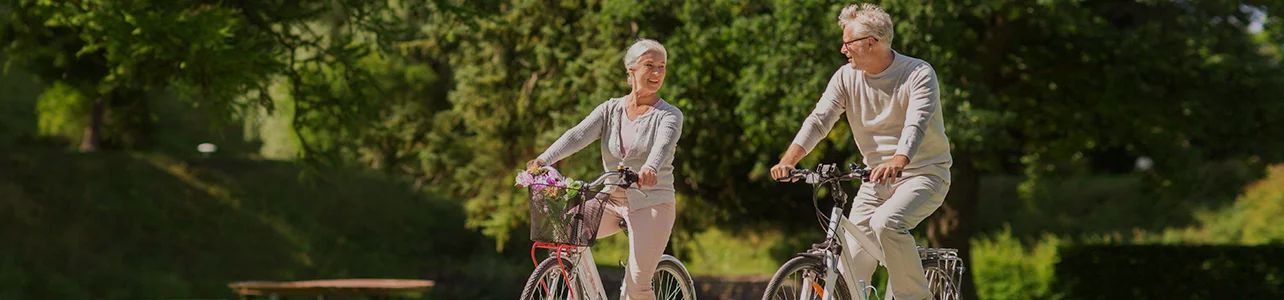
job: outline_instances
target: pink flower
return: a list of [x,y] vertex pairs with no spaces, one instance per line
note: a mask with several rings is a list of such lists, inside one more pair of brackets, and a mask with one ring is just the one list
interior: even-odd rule
[[539,179],[538,182],[549,186],[561,186],[561,178],[557,177],[548,176],[544,176],[544,177]]
[[556,169],[550,167],[546,170],[549,171],[543,175],[548,176],[550,176],[554,178],[559,178],[559,179],[563,177]]
[[516,186],[526,187],[535,182],[535,178],[529,173],[525,171],[520,171],[515,178]]

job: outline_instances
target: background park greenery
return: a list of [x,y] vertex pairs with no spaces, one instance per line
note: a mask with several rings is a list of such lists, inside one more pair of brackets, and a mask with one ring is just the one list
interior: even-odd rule
[[[835,15],[847,1],[533,1],[378,0],[281,1],[5,0],[0,5],[0,100],[0,233],[10,246],[0,248],[0,298],[135,298],[230,297],[226,281],[364,277],[435,278],[442,283],[436,295],[445,298],[512,298],[529,269],[524,191],[512,187],[512,173],[603,100],[627,93],[622,52],[635,38],[656,38],[669,49],[669,75],[660,96],[685,111],[686,123],[677,156],[679,216],[670,249],[700,276],[768,275],[785,259],[820,237],[805,186],[771,183],[766,172],[786,147],[833,71],[843,63]],[[1221,253],[1219,249],[1279,251],[1284,227],[1271,222],[1284,216],[1284,65],[1284,7],[1273,1],[888,1],[880,1],[896,22],[895,50],[931,61],[941,81],[943,110],[956,161],[947,204],[914,232],[925,245],[961,248],[970,260],[968,292],[985,299],[1093,298],[1076,282],[1086,271],[1057,263],[1066,255],[1092,257],[1089,246],[1168,245],[1145,253]],[[802,165],[860,160],[848,130],[840,123]],[[1246,282],[1242,276],[1268,275],[1261,286],[1283,285],[1279,261],[1263,258],[1242,263],[1278,266],[1251,272],[1224,272],[1217,280]],[[576,178],[600,172],[599,153],[583,150],[558,166]],[[625,240],[614,236],[600,245],[599,263],[610,266],[626,255]],[[1118,293],[1159,297],[1143,279],[1115,283]],[[1219,265],[1218,255],[1173,255],[1172,265]],[[207,159],[194,151],[203,142],[216,143],[220,151]],[[1138,278],[1151,278],[1146,268],[1115,267]],[[1154,163],[1147,169],[1134,166],[1143,156]]]

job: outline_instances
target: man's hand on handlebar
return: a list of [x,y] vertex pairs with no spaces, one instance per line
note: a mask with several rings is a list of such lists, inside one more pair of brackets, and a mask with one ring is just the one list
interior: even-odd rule
[[900,176],[903,169],[909,162],[908,156],[900,155],[895,155],[891,160],[878,166],[872,170],[869,180],[870,181],[876,184],[891,184],[897,182],[896,178]]
[[777,164],[771,168],[770,172],[773,179],[780,182],[794,182],[798,180],[792,173],[795,167],[791,164]]

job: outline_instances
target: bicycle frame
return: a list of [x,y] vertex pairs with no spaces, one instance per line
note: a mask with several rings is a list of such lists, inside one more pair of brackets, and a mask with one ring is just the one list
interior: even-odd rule
[[[859,244],[869,244],[874,243],[862,234],[859,234],[859,230],[854,223],[844,215],[844,210],[846,194],[838,183],[833,183],[830,190],[835,193],[836,199],[842,199],[830,212],[830,221],[826,229],[826,236],[825,240],[828,246],[821,249],[812,249],[807,252],[812,255],[819,255],[823,260],[826,267],[825,284],[823,288],[822,299],[827,300],[833,299],[833,291],[836,290],[839,265],[849,266],[854,265],[849,255],[843,255],[832,250],[836,245],[840,250],[846,243],[843,238],[847,232],[853,232],[852,236],[856,237]],[[841,280],[847,281],[848,285],[857,288],[858,299],[869,299],[866,293],[867,287],[863,282],[852,282],[850,275],[844,275]],[[880,261],[885,261],[883,254],[876,251],[866,251]],[[810,289],[802,289],[802,299],[810,299]],[[809,279],[805,279],[804,286],[812,285]]]
[[[843,215],[843,210],[841,206],[835,206],[832,211],[829,224],[826,231],[826,241],[829,247],[808,250],[808,254],[821,256],[826,266],[825,283],[823,288],[822,299],[827,300],[833,299],[833,293],[837,286],[838,272],[840,264],[847,266],[853,265],[850,255],[843,255],[832,250],[835,244],[840,250],[846,243],[843,238],[847,232],[853,232],[852,236],[856,237],[858,244],[869,244],[873,242],[863,235],[852,221]],[[856,288],[858,299],[868,299],[867,290],[874,287],[866,286],[863,281],[853,282],[853,278],[845,274],[841,280],[847,281],[848,286]],[[880,261],[885,261],[883,254],[876,251],[866,251]],[[802,299],[810,299],[810,289],[802,289]],[[809,279],[805,279],[804,286],[812,285]]]

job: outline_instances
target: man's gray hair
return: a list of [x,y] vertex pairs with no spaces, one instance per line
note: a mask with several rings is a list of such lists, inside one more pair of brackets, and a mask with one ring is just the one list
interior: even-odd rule
[[881,43],[889,46],[894,36],[892,22],[890,16],[882,8],[875,4],[869,3],[853,4],[846,7],[840,13],[838,18],[840,26],[845,30],[849,24],[861,25],[856,30],[865,30],[867,34],[874,36]]
[[623,59],[623,62],[626,68],[630,82],[632,79],[632,72],[637,66],[640,61],[641,56],[648,51],[656,51],[667,63],[667,52],[663,45],[654,40],[648,39],[640,39],[631,46],[627,51]]

